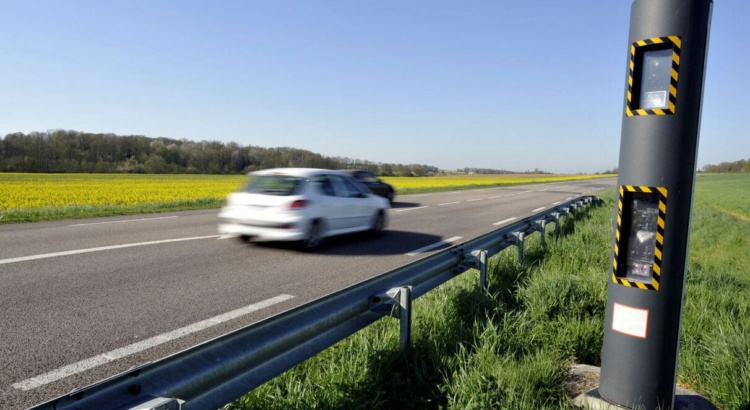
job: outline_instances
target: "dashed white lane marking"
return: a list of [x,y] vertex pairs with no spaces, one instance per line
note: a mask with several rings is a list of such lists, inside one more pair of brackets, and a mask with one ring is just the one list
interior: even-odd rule
[[448,205],[457,204],[461,202],[456,201],[458,202],[451,202],[438,204],[438,206],[444,206]]
[[484,200],[486,198],[475,198],[477,199],[472,199],[465,201],[468,202],[472,202]]
[[400,209],[394,210],[394,212],[405,212],[420,209],[426,208],[429,206],[422,206],[418,207],[414,207],[412,208]]
[[545,209],[545,207],[539,207],[541,208],[537,208],[531,211],[532,212],[537,212]]
[[90,223],[72,224],[67,226],[82,226],[97,225],[108,224],[123,223],[134,222],[149,221],[163,219],[167,219],[178,218],[178,216],[166,216],[164,217],[142,218],[138,219],[134,219],[114,221],[98,222]]
[[489,199],[494,199],[502,197],[502,195],[497,195],[499,196],[491,196],[487,198]]
[[212,235],[208,236],[194,237],[144,242],[118,245],[90,248],[82,249],[59,252],[33,255],[28,256],[4,259],[0,259],[0,265],[20,262],[64,256],[95,252],[134,247],[176,242],[215,238],[219,238],[221,235]]
[[570,197],[569,197],[565,199],[567,200],[565,201],[568,201],[574,198]]
[[410,256],[414,256],[419,254],[441,246],[447,244],[454,242],[462,238],[461,236],[456,236],[451,238],[429,245],[410,252],[404,255]]
[[529,191],[524,191],[519,194],[523,194],[527,193],[534,192],[533,190],[527,190]]
[[517,219],[516,217],[512,217],[495,223],[493,223],[493,225],[498,226],[498,225],[502,225],[506,223],[510,222]]
[[558,202],[554,202],[553,205],[557,205],[561,203],[561,201],[556,201]]
[[50,383],[72,375],[80,373],[118,359],[129,356],[142,351],[231,320],[288,300],[295,296],[283,294],[278,296],[216,316],[133,344],[77,362],[14,384],[11,387],[20,390],[27,391]]
[[504,197],[510,197],[516,195],[514,194],[507,194],[509,195],[504,195]]

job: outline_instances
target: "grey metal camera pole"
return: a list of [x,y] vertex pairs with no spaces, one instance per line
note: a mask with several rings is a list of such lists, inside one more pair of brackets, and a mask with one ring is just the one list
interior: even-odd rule
[[606,401],[628,408],[672,409],[674,404],[678,350],[694,184],[712,0],[635,0],[631,9],[625,106],[623,113],[618,177],[619,197],[615,211],[612,265],[608,277],[608,298],[606,310],[599,393]]

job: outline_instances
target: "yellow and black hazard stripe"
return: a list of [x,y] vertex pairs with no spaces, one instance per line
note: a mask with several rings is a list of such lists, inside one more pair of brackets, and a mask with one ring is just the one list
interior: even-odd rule
[[[630,54],[626,112],[627,117],[637,116],[656,115],[673,115],[676,111],[676,104],[677,88],[679,73],[681,42],[681,36],[668,36],[666,37],[657,37],[638,41],[633,43],[630,48]],[[671,78],[669,91],[668,104],[666,109],[637,109],[634,105],[632,97],[633,93],[637,92],[634,88],[634,71],[637,57],[640,51],[654,48],[659,49],[670,48],[671,45],[672,51],[672,57]]]
[[[661,277],[661,266],[663,250],[664,233],[666,216],[667,196],[668,190],[664,187],[631,186],[625,185],[619,188],[618,212],[617,219],[617,226],[615,236],[614,253],[612,271],[612,281],[618,284],[629,287],[633,287],[645,290],[653,290],[658,291]],[[623,210],[623,200],[626,191],[632,193],[648,193],[646,194],[658,193],[659,197],[658,202],[658,207],[657,228],[655,241],[654,258],[652,266],[652,271],[651,282],[632,281],[622,276],[618,275],[618,262],[620,259],[619,253],[622,228]]]

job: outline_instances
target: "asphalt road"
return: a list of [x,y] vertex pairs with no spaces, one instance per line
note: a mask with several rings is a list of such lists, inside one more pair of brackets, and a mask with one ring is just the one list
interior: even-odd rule
[[0,226],[0,336],[0,409],[25,409],[149,361],[153,361],[413,261],[456,243],[481,235],[569,199],[615,187],[615,179],[398,196],[389,214],[388,230],[381,236],[352,235],[330,239],[326,247],[310,255],[281,244],[247,244],[217,235],[217,210],[210,210]]

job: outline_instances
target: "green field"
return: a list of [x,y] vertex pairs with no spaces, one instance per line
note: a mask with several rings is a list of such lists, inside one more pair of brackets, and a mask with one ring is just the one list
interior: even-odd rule
[[[413,347],[405,353],[398,351],[398,323],[391,319],[383,319],[259,388],[230,405],[226,409],[392,409],[573,409],[565,391],[566,372],[573,363],[599,365],[611,248],[615,190],[600,195],[606,205],[591,210],[574,224],[566,224],[560,237],[549,236],[546,250],[539,245],[539,235],[532,235],[526,245],[525,266],[517,266],[515,251],[504,251],[491,260],[489,291],[478,289],[476,272],[469,271],[414,302]],[[697,179],[678,369],[678,384],[699,392],[722,409],[750,410],[750,227],[747,217],[750,189],[750,175],[706,175]]]

